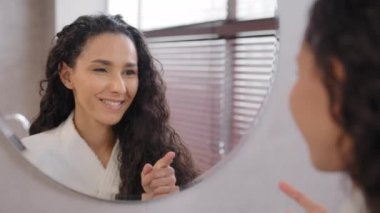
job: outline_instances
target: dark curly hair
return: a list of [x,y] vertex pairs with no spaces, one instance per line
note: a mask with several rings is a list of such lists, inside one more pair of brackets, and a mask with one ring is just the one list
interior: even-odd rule
[[[305,37],[305,41],[311,48],[315,55],[316,63],[320,67],[322,80],[329,94],[330,112],[333,118],[352,139],[352,152],[348,163],[347,172],[363,192],[369,212],[380,213],[380,0],[317,0],[311,10],[311,15]],[[338,59],[342,64],[345,72],[344,79],[338,79],[332,68],[332,58]],[[340,110],[338,114],[333,111],[333,106],[339,104]]]
[[113,16],[107,15],[96,15],[92,16],[81,16],[71,24],[64,27],[62,31],[57,33],[55,43],[49,54],[46,67],[46,78],[40,82],[40,93],[43,97],[40,104],[40,112],[32,124],[29,131],[30,135],[36,134],[56,127],[65,120],[73,110],[75,105],[72,91],[66,88],[60,80],[59,71],[63,62],[73,68],[77,58],[80,54],[83,47],[90,38],[103,33],[120,33],[130,38],[135,45],[138,57],[138,76],[139,82],[137,94],[130,106],[123,116],[119,123],[113,126],[114,132],[120,142],[121,150],[119,154],[121,183],[119,187],[119,193],[115,198],[120,199],[138,199],[144,191],[141,185],[140,174],[144,165],[148,163],[154,164],[159,159],[168,151],[173,151],[177,154],[171,166],[175,169],[177,184],[181,186],[190,182],[199,174],[193,163],[191,155],[188,150],[182,143],[180,137],[169,124],[169,111],[165,94],[165,85],[156,67],[142,35],[137,29],[125,23],[120,15]]

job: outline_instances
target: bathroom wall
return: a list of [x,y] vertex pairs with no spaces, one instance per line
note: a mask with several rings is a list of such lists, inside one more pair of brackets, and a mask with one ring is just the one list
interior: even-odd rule
[[0,83],[2,92],[0,94],[0,112],[5,113],[21,112],[29,118],[35,115],[38,109],[39,101],[38,88],[39,90],[38,80],[41,79],[44,69],[45,62],[50,43],[53,36],[54,22],[54,1],[46,0],[14,0],[10,1],[0,0],[0,28]]
[[[288,180],[315,199],[325,204],[332,213],[337,211],[344,189],[344,182],[339,174],[326,174],[315,171],[311,166],[306,147],[300,134],[292,121],[288,106],[288,95],[295,76],[295,57],[301,41],[304,28],[307,20],[306,15],[312,0],[279,0],[280,32],[281,41],[279,67],[273,91],[259,124],[246,138],[247,142],[233,153],[229,160],[218,166],[214,173],[197,185],[174,196],[147,203],[114,203],[101,201],[80,195],[54,183],[35,170],[20,157],[4,138],[0,137],[0,212],[12,212],[16,213],[27,212],[89,212],[93,213],[108,212],[112,213],[123,212],[146,213],[155,212],[180,212],[184,213],[205,212],[229,213],[234,212],[284,212],[289,208],[302,212],[295,204],[280,193],[277,187],[278,180]],[[5,109],[23,110],[28,115],[35,113],[37,101],[32,97],[37,91],[33,85],[28,85],[27,81],[39,74],[39,70],[43,65],[45,50],[49,41],[48,36],[51,32],[41,27],[42,25],[51,26],[52,16],[51,11],[45,11],[55,7],[50,1],[25,1],[19,0],[7,1],[1,0],[1,21],[0,44],[1,99],[0,106]],[[6,99],[17,97],[16,91],[28,91],[28,95],[24,94],[22,98],[12,100],[12,106]],[[8,77],[24,79],[24,83],[16,84]],[[20,70],[31,70],[29,74]],[[30,27],[30,23],[35,23],[34,27]],[[35,10],[41,11],[35,14]]]

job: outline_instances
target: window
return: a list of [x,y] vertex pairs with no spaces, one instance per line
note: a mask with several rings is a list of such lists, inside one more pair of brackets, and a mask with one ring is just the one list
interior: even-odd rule
[[275,17],[277,6],[276,0],[237,0],[237,19],[240,20],[246,20],[259,19]]
[[[167,96],[171,112],[171,123],[193,155],[196,165],[200,170],[205,171],[214,165],[239,143],[240,139],[257,120],[257,116],[269,92],[275,69],[278,40],[276,35],[277,21],[275,17],[276,5],[275,0],[202,0],[198,3],[194,0],[141,0],[138,7],[140,12],[139,25],[147,38],[149,47],[154,57],[161,62],[163,70],[163,77],[167,85]],[[111,9],[111,1],[114,5],[118,0],[109,0]]]
[[209,21],[222,20],[226,18],[227,13],[226,2],[228,0],[108,0],[108,9],[111,14],[122,14],[126,21],[132,25],[137,27],[142,30],[149,30],[184,25]]
[[131,25],[140,28],[139,18],[140,10],[140,0],[108,0],[108,6],[107,4],[108,11],[109,13],[114,14],[121,14],[126,22]]
[[236,13],[235,18],[239,20],[245,20],[269,18],[274,17],[276,12],[276,0],[234,0],[229,2],[226,0],[108,0],[108,11],[112,14],[121,14],[128,23],[142,30],[150,30],[184,25],[221,20],[226,20],[229,11],[236,9]]

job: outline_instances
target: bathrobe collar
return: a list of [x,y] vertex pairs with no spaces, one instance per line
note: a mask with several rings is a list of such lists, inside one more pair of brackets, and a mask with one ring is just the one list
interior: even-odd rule
[[62,125],[59,134],[62,151],[62,154],[68,158],[67,162],[77,174],[78,178],[83,181],[83,185],[96,191],[90,192],[90,194],[95,194],[96,197],[110,199],[114,199],[115,194],[117,194],[119,190],[120,179],[119,172],[119,164],[117,157],[120,151],[119,144],[119,139],[115,144],[106,168],[105,169],[96,155],[79,134],[74,126],[73,117],[74,113],[72,113]]

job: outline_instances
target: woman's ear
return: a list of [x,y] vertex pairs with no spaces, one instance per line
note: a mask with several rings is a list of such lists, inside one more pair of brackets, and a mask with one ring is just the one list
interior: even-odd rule
[[60,72],[59,70],[59,75],[62,82],[65,86],[65,87],[69,89],[73,89],[73,87],[71,79],[72,72],[72,68],[68,66],[65,62],[62,62]]
[[334,73],[334,77],[338,80],[339,83],[343,83],[344,82],[346,78],[345,69],[342,63],[338,58],[334,57],[331,60],[333,72]]
[[331,61],[333,74],[337,82],[336,88],[334,88],[335,92],[335,102],[333,105],[332,110],[333,114],[338,115],[336,116],[340,117],[342,104],[342,96],[343,96],[342,92],[342,88],[346,78],[345,69],[342,63],[338,58],[334,57],[333,57]]

